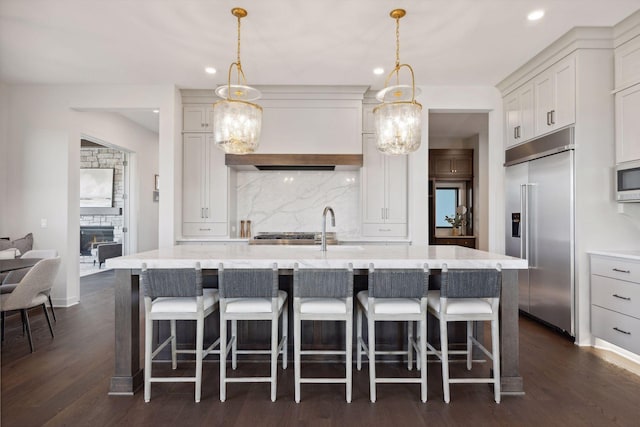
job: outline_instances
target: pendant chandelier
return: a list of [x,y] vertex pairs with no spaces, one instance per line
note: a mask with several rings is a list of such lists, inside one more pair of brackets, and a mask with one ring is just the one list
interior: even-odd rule
[[[261,130],[262,109],[259,105],[250,102],[260,98],[261,94],[258,90],[247,85],[240,61],[240,36],[241,18],[247,17],[247,10],[240,8],[233,8],[230,13],[237,18],[237,61],[231,64],[229,68],[227,85],[218,87],[214,93],[224,99],[213,104],[214,113],[214,140],[217,147],[230,154],[245,154],[252,153],[257,149]],[[232,72],[235,66],[237,80],[236,84],[231,84]]]
[[[395,67],[387,77],[385,81],[385,88],[377,93],[376,98],[383,103],[378,105],[373,111],[376,134],[376,145],[378,150],[385,154],[408,154],[415,151],[420,147],[421,139],[421,115],[422,105],[415,101],[415,97],[420,93],[415,87],[414,71],[409,64],[400,64],[399,55],[400,44],[399,39],[399,21],[407,12],[402,9],[391,10],[390,16],[396,20],[396,60]],[[411,85],[401,85],[399,81],[399,72],[404,66],[409,70],[411,77]],[[395,75],[396,85],[389,86],[389,79]]]

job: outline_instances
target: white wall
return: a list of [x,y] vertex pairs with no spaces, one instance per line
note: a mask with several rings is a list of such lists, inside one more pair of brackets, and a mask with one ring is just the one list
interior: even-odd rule
[[[73,110],[158,108],[161,112],[159,127],[159,174],[170,178],[163,181],[159,216],[158,237],[160,246],[173,245],[177,210],[174,190],[176,178],[181,171],[180,119],[182,110],[175,86],[59,86],[20,85],[9,87],[9,117],[8,138],[4,140],[3,147],[9,159],[6,172],[11,178],[11,185],[7,187],[5,200],[11,200],[11,210],[20,215],[4,215],[4,230],[14,237],[34,232],[36,247],[56,248],[64,261],[51,293],[55,305],[72,305],[79,301],[79,275],[77,258],[79,251],[79,141],[83,133],[94,129],[100,131],[97,125],[84,128],[80,116],[84,114]],[[40,218],[48,218],[47,229],[40,229]]]
[[[442,113],[488,113],[488,121],[485,141],[480,136],[479,145],[479,163],[487,167],[481,167],[478,180],[480,184],[478,199],[487,203],[479,208],[481,216],[487,219],[487,225],[479,227],[486,230],[486,236],[479,236],[483,249],[498,253],[504,253],[504,225],[502,220],[504,208],[504,181],[503,114],[501,93],[494,87],[474,86],[463,87],[459,86],[421,86],[422,93],[417,99],[423,106],[422,116],[423,122],[422,145],[418,151],[410,155],[409,204],[410,237],[414,244],[426,244],[428,240],[428,152],[429,146],[428,131],[428,111]],[[488,191],[491,187],[501,191]],[[481,148],[486,147],[486,154]]]

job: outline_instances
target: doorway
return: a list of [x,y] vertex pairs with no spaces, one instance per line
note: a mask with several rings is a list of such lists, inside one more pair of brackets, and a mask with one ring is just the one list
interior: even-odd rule
[[[477,112],[442,110],[430,110],[429,115],[429,240],[430,244],[453,244],[467,246],[483,250],[488,250],[488,151],[489,145],[488,136],[489,116],[488,112]],[[455,222],[456,226],[446,220],[446,216],[453,220],[457,217],[463,222]],[[440,208],[449,203],[447,213]]]

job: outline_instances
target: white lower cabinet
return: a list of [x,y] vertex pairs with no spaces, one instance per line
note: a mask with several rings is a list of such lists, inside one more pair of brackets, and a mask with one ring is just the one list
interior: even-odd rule
[[362,199],[363,213],[363,220],[362,235],[374,237],[403,237],[407,235],[407,156],[399,156],[385,155],[377,151],[375,144],[375,135],[363,135]]
[[636,354],[640,354],[640,261],[591,254],[591,331],[594,336]]
[[185,133],[183,137],[183,236],[226,236],[228,232],[227,194],[228,176],[228,169],[225,165],[225,159],[224,152],[216,148],[211,134]]

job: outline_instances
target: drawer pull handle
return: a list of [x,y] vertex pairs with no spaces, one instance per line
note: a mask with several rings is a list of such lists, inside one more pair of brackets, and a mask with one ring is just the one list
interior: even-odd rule
[[616,327],[615,327],[612,329],[618,332],[622,333],[626,335],[631,335],[631,333],[623,330]]
[[201,228],[198,230],[203,231],[211,231],[211,229],[210,228],[206,228],[206,229]]
[[624,297],[617,294],[613,294],[612,296],[623,300],[629,301],[632,299],[629,297]]
[[624,270],[616,268],[613,268],[613,271],[617,272],[622,273],[630,274],[630,270]]
[[389,232],[392,230],[390,229],[379,229],[379,231],[384,232]]

